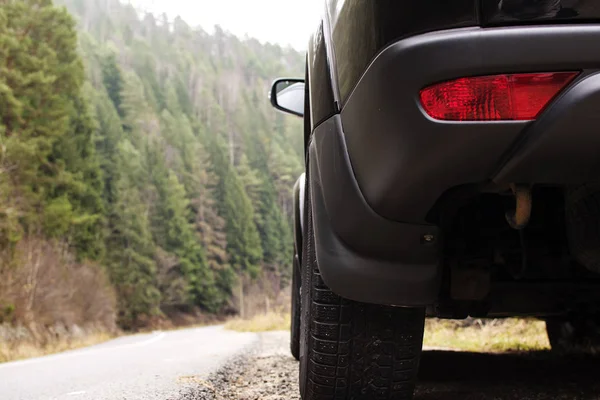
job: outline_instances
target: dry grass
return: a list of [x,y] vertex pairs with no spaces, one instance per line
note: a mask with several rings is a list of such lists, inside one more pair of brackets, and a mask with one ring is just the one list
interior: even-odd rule
[[239,318],[231,320],[225,324],[225,328],[231,330],[241,332],[259,332],[283,330],[290,330],[290,314],[271,312],[269,313],[259,314],[249,319],[243,319]]
[[0,363],[42,356],[85,347],[101,343],[114,338],[113,335],[106,333],[96,333],[77,338],[62,339],[48,342],[44,344],[37,343],[33,341],[29,341],[14,343],[0,342]]
[[[512,319],[480,320],[464,320],[456,321],[450,320],[428,319],[426,323],[424,342],[424,346],[479,352],[502,352],[544,350],[550,349],[544,322],[531,319]],[[258,332],[282,330],[290,330],[290,314],[271,312],[257,315],[249,319],[232,319],[225,324],[226,329],[241,332]]]
[[426,324],[424,343],[427,346],[449,348],[468,351],[491,352],[499,352],[545,350],[551,349],[546,333],[545,323],[541,321],[528,319],[512,319],[484,320],[473,320],[472,322],[429,319]]
[[44,355],[91,345],[106,340],[119,333],[116,324],[116,297],[103,267],[91,263],[78,261],[65,241],[45,239],[33,236],[26,236],[10,251],[0,252],[0,362],[8,361]]

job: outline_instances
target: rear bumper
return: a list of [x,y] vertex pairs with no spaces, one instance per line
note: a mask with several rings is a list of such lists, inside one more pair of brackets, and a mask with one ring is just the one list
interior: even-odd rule
[[[599,112],[590,112],[593,108],[600,109],[598,77],[591,75],[600,70],[600,25],[552,26],[482,29],[469,28],[437,32],[414,37],[397,42],[379,54],[364,74],[341,113],[343,129],[353,170],[360,188],[370,206],[379,214],[389,219],[403,222],[422,223],[440,195],[451,188],[467,184],[495,181],[501,183],[562,183],[589,178],[598,171],[595,153],[600,150],[600,134],[591,134],[600,117]],[[433,83],[468,76],[508,73],[548,71],[583,71],[581,75],[561,94],[536,122],[443,122],[430,119],[422,111],[418,102],[419,90]],[[568,150],[562,145],[570,141]]]
[[[485,29],[470,28],[432,33],[406,39],[389,46],[371,63],[340,113],[316,127],[310,147],[310,174],[317,257],[324,281],[335,292],[344,297],[365,302],[406,306],[428,305],[435,302],[441,281],[441,234],[439,228],[427,223],[427,216],[438,199],[449,190],[464,185],[494,182],[503,185],[510,183],[535,183],[564,184],[586,182],[600,176],[600,111],[600,25],[580,25]],[[558,71],[581,70],[582,74],[556,99],[535,122],[444,122],[431,120],[421,110],[418,100],[419,90],[433,83],[460,77],[505,73]]]

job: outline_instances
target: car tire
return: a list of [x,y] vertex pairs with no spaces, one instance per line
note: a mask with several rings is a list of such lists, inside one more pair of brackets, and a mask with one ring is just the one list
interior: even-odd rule
[[300,324],[301,314],[300,310],[301,306],[300,301],[300,292],[301,276],[298,256],[295,254],[293,262],[292,280],[291,309],[291,328],[290,347],[291,353],[296,360],[299,360],[300,352]]
[[301,301],[300,388],[302,400],[357,399],[412,399],[414,391],[422,345],[425,315],[424,309],[383,306],[362,303],[341,298],[332,292],[322,280],[316,260],[314,232],[310,202],[310,187],[307,181],[306,194],[307,229],[303,242]]
[[600,317],[584,316],[571,316],[566,318],[553,318],[546,321],[547,334],[553,351],[562,354],[592,354],[596,355],[600,354]]

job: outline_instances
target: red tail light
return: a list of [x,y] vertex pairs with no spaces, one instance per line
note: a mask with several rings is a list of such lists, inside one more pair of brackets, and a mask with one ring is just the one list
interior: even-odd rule
[[427,114],[434,119],[452,121],[534,120],[554,97],[569,83],[577,76],[579,72],[559,72],[557,73],[537,73],[483,76],[458,79],[433,85],[420,91],[421,104]]

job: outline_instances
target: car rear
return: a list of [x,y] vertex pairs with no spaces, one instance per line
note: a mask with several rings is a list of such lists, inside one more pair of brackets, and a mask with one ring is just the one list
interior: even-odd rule
[[[337,87],[341,112],[318,126],[314,136],[315,178],[329,226],[328,242],[337,238],[349,254],[345,256],[347,267],[322,268],[323,279],[336,292],[359,301],[410,306],[432,306],[429,313],[444,316],[537,314],[531,302],[537,303],[541,315],[558,308],[551,296],[559,282],[593,284],[598,277],[589,265],[590,243],[572,232],[593,231],[594,226],[567,216],[584,212],[575,207],[591,207],[584,197],[576,202],[567,196],[584,184],[592,199],[600,173],[600,136],[597,132],[600,104],[600,23],[600,3],[587,1],[482,1],[431,2],[348,2],[332,17]],[[351,78],[367,54],[350,54],[351,46],[339,39],[345,33],[358,35],[361,31],[377,32],[369,42],[374,54],[357,78]],[[528,284],[535,281],[550,300],[527,299],[517,304],[505,300],[516,292],[530,292]],[[330,243],[321,252],[324,264],[342,254]],[[517,209],[530,211],[524,220],[510,222]],[[396,264],[394,270],[369,264],[366,260]],[[478,279],[477,289],[469,289],[465,280]],[[358,32],[345,21],[360,20]],[[559,312],[565,312],[572,305],[562,304]]]
[[318,52],[308,51],[311,129],[307,165],[307,230],[303,235],[302,324],[300,346],[302,398],[411,398],[416,377],[425,315],[445,318],[531,316],[547,319],[552,347],[561,350],[600,347],[600,134],[600,3],[590,1],[464,0],[372,1],[327,1],[325,29],[332,107],[323,107],[330,97],[320,97],[324,76],[310,67]]

